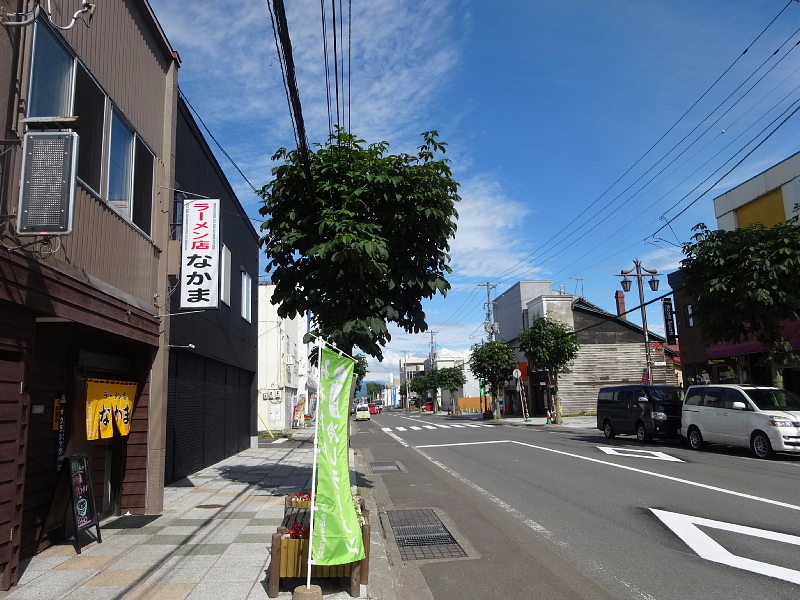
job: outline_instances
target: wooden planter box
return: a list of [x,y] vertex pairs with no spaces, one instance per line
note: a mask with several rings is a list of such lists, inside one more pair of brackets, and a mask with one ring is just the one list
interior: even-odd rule
[[[281,578],[302,577],[307,577],[308,559],[310,540],[306,539],[292,539],[282,537],[289,531],[284,527],[279,527],[277,532],[272,535],[270,572],[269,576],[268,597],[273,598],[278,596]],[[339,565],[312,565],[311,577],[350,577],[350,597],[356,597],[360,596],[360,585],[368,583],[370,528],[368,518],[368,511],[362,508],[364,523],[361,527],[366,556],[363,560]],[[286,507],[303,508],[302,504],[298,505],[288,496],[286,502]],[[300,500],[296,502],[309,504],[311,502]]]
[[291,496],[285,496],[285,507],[287,508],[291,507],[302,508],[310,508],[311,504],[311,500],[303,500],[297,497]]

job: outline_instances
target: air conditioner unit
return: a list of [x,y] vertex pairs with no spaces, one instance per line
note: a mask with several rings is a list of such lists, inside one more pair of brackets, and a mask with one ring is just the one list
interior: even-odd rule
[[72,233],[75,197],[78,138],[78,134],[74,132],[36,132],[27,132],[23,138],[23,157],[21,189],[17,219],[17,235],[67,235]]

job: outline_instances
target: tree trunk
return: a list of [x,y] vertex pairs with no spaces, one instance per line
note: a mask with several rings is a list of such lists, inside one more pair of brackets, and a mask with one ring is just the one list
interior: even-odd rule
[[770,370],[773,387],[784,388],[783,372],[782,365],[773,360],[770,363]]
[[558,393],[558,382],[557,378],[558,374],[557,372],[548,372],[548,384],[552,381],[553,383],[552,388],[548,385],[548,389],[552,395],[553,403],[555,410],[555,423],[559,425],[563,424],[563,417],[561,403]]

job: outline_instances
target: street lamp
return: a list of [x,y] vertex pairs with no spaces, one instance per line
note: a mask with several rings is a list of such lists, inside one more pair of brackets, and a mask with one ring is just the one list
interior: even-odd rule
[[652,384],[652,363],[644,295],[643,280],[649,276],[648,285],[652,291],[658,291],[660,281],[655,277],[660,274],[657,271],[644,268],[639,260],[635,258],[634,263],[634,268],[629,270],[622,270],[619,276],[623,278],[621,284],[624,292],[630,292],[632,283],[630,277],[635,278],[637,281],[640,300],[640,307],[642,315],[642,321],[644,336],[646,360],[647,381],[642,383]]

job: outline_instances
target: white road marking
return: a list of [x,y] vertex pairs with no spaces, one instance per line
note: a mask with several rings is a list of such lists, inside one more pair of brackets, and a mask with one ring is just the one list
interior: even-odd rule
[[424,425],[423,428],[428,429],[436,429],[436,427],[431,425]]
[[406,428],[404,427],[396,427],[396,430],[399,431],[406,431]]
[[734,555],[697,527],[702,526],[789,544],[800,546],[800,537],[777,532],[744,526],[656,509],[650,509],[659,519],[703,559],[794,583],[800,585],[800,571]]
[[392,428],[384,427],[383,426],[382,431],[387,432],[392,431]]
[[466,427],[470,427],[474,428],[479,427],[481,426],[477,424],[465,424],[462,426]]
[[646,450],[627,448],[621,448],[598,446],[597,448],[609,455],[640,458],[661,460],[677,462],[684,462],[682,460],[659,451]]
[[450,428],[450,426],[448,425],[435,424],[436,427],[443,428]]
[[516,444],[561,455],[575,458],[620,469],[634,472],[705,489],[790,509],[800,511],[800,506],[766,498],[756,496],[688,480],[615,463],[536,445],[512,440],[496,440],[492,441],[466,442],[445,444],[423,445],[415,447],[418,448],[453,447],[485,444],[508,443]]
[[411,426],[410,429],[415,430],[420,430],[423,428],[416,426]]
[[449,426],[457,428],[465,427],[465,425],[459,424],[452,424]]
[[287,441],[287,438],[280,438],[272,441],[272,443],[278,444],[283,443]]

